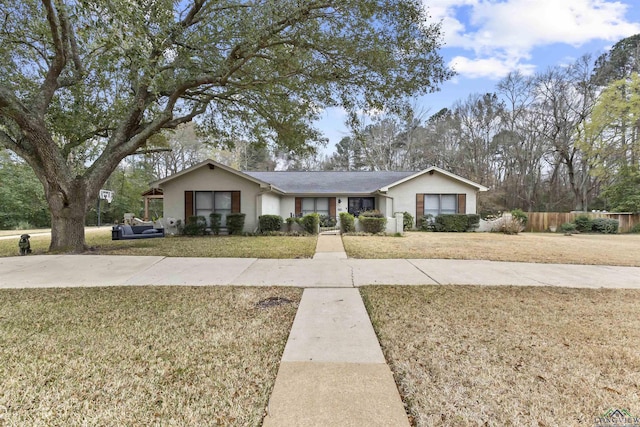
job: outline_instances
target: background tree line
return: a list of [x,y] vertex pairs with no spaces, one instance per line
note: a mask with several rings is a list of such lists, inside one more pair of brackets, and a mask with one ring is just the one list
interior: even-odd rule
[[[350,135],[343,138],[329,156],[314,153],[304,156],[241,139],[221,149],[214,136],[197,134],[192,123],[162,134],[146,145],[152,148],[124,158],[103,187],[115,191],[114,203],[102,205],[103,223],[118,220],[128,211],[142,217],[143,207],[141,193],[148,189],[150,182],[170,175],[208,158],[212,158],[241,170],[305,169],[310,170],[419,170],[435,165],[490,187],[491,191],[481,196],[480,209],[486,212],[518,208],[530,211],[560,211],[594,209],[639,212],[640,208],[640,77],[640,34],[619,41],[610,51],[593,61],[588,55],[567,66],[557,66],[531,76],[514,72],[498,82],[493,93],[472,94],[433,114],[415,113],[409,115],[381,114],[370,117],[366,123],[352,126]],[[29,166],[7,150],[0,152],[0,228],[13,228],[21,225],[50,226],[50,216],[41,185]],[[74,160],[80,164],[91,160],[93,153],[77,151]],[[96,223],[95,207],[88,212],[87,223]],[[161,216],[161,207],[156,206],[151,216]]]
[[640,81],[638,75],[640,52],[640,34],[620,41],[607,53],[593,61],[586,55],[568,66],[556,66],[531,76],[513,72],[498,82],[493,93],[473,94],[428,117],[411,115],[407,117],[385,114],[373,116],[368,124],[352,128],[351,134],[340,141],[331,155],[310,162],[312,168],[331,170],[419,170],[435,165],[492,188],[481,200],[481,208],[488,211],[520,208],[530,211],[559,211],[593,209],[640,212],[639,136],[640,118]]

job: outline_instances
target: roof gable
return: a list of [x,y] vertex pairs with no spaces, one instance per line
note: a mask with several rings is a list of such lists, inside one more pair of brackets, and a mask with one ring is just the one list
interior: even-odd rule
[[440,168],[435,166],[431,166],[431,167],[401,179],[386,186],[380,188],[381,191],[388,191],[388,189],[394,187],[403,183],[419,177],[427,173],[432,173],[437,172],[457,181],[476,188],[479,191],[488,191],[488,187],[482,185],[464,178]]
[[[217,162],[211,159],[206,160],[188,168],[169,176],[151,183],[151,186],[156,188],[161,186],[165,183],[173,180],[203,167],[217,168],[238,176],[265,187],[274,187],[269,183],[261,180],[230,167]],[[275,188],[275,190],[279,190],[279,188]]]

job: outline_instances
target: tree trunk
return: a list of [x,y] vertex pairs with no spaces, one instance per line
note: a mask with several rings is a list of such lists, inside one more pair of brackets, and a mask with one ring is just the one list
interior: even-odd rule
[[88,209],[85,188],[77,179],[75,185],[71,186],[71,190],[64,194],[59,191],[55,192],[50,192],[47,197],[51,213],[51,243],[48,251],[57,252],[72,252],[79,253],[84,252],[87,248],[85,241],[85,220]]

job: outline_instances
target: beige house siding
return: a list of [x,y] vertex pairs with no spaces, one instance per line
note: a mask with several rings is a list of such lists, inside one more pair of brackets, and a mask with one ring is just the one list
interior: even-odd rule
[[280,212],[282,217],[286,219],[287,218],[295,215],[295,196],[281,196],[280,201]]
[[277,215],[281,216],[281,209],[280,196],[276,194],[272,193],[265,193],[259,196],[258,206],[258,210],[257,215]]
[[391,202],[392,206],[389,208],[389,202],[387,202],[387,210],[392,209],[384,213],[388,216],[392,216],[396,212],[408,212],[415,217],[416,213],[416,194],[465,194],[466,198],[464,207],[467,214],[475,214],[476,210],[477,188],[453,179],[438,172],[432,174],[426,173],[389,189],[387,195],[393,198]]
[[246,214],[245,221],[245,231],[253,231],[257,226],[257,198],[261,191],[260,185],[217,167],[211,169],[205,166],[193,170],[183,175],[161,184],[164,194],[164,217],[185,220],[185,191],[240,191],[240,211]]

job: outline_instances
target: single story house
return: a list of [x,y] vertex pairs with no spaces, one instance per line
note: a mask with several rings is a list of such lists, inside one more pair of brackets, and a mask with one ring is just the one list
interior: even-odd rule
[[258,217],[265,214],[278,215],[284,218],[316,212],[321,215],[336,217],[342,212],[349,212],[357,216],[362,211],[375,209],[390,217],[397,212],[410,212],[417,222],[425,214],[460,213],[468,214],[476,213],[477,192],[488,191],[486,187],[436,167],[431,167],[419,172],[369,171],[331,171],[303,172],[299,171],[243,172],[211,160],[207,160],[196,165],[153,183],[151,187],[162,190],[164,197],[164,217],[184,220],[190,216],[199,215],[209,218],[212,212],[222,213],[223,227],[226,213],[245,212],[245,231],[255,231],[258,225]]

